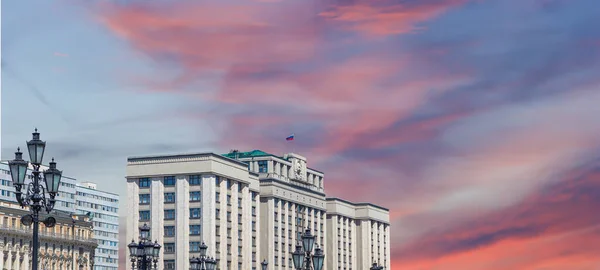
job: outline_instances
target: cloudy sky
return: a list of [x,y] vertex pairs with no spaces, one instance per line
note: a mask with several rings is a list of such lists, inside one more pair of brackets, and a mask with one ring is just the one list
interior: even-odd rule
[[[518,269],[579,270],[598,269],[600,261],[600,139],[600,9],[596,0],[269,0],[167,1],[116,0],[112,1],[32,0],[2,2],[2,159],[12,158],[16,146],[23,146],[35,126],[48,142],[48,153],[70,177],[98,183],[99,188],[124,195],[126,156],[200,151],[261,150],[279,155],[293,150],[307,157],[311,166],[326,173],[326,193],[354,201],[370,201],[391,209],[393,269],[486,269],[495,270]],[[293,144],[284,140],[292,132],[297,136]]]

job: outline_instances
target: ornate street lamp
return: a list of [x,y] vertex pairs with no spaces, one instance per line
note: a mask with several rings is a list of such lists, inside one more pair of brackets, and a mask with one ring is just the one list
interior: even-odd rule
[[140,232],[140,239],[138,243],[133,240],[128,246],[130,254],[132,266],[132,269],[136,269],[136,265],[138,270],[151,270],[154,263],[154,269],[158,269],[157,264],[161,246],[157,241],[153,242],[149,239],[150,235],[150,227],[146,224],[145,224],[139,228]]
[[378,263],[373,263],[371,268],[369,269],[372,270],[382,270],[385,268],[382,266],[378,265]]
[[313,270],[322,270],[324,261],[324,254],[322,249],[317,246],[313,255],[312,251],[315,244],[315,236],[311,234],[310,228],[307,228],[302,236],[302,245],[299,243],[296,245],[295,250],[292,254],[293,263],[295,269],[300,270],[311,270],[311,265]]
[[261,264],[261,269],[263,270],[267,270],[268,262],[266,260],[265,258]]
[[195,257],[190,258],[190,269],[193,270],[212,270],[216,269],[216,265],[217,263],[215,259],[207,257],[206,254],[208,247],[204,242],[202,242],[199,248],[200,253],[200,257],[197,258]]
[[[40,168],[42,162],[46,143],[40,140],[40,133],[38,133],[36,128],[32,135],[32,140],[26,142],[30,158],[30,162],[23,160],[23,155],[19,147],[15,153],[15,159],[9,162],[9,167],[17,201],[22,208],[29,206],[31,214],[25,215],[21,218],[21,223],[26,226],[33,224],[32,265],[32,270],[38,270],[39,238],[39,213],[44,210],[49,214],[53,209],[55,204],[55,200],[60,184],[62,172],[56,168],[56,163],[53,158],[49,164],[49,168],[41,173]],[[56,223],[56,218],[49,216],[42,221],[46,227],[53,227]],[[25,181],[29,164],[33,166],[32,175],[32,181],[26,184]],[[43,176],[44,186],[41,182]],[[24,186],[26,190],[22,190]],[[46,195],[50,196],[47,199]]]

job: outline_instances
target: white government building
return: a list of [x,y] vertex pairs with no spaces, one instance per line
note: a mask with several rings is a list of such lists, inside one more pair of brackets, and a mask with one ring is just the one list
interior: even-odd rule
[[[189,258],[198,255],[198,246],[204,241],[208,247],[207,255],[217,259],[219,269],[243,270],[260,269],[260,264],[265,258],[269,263],[268,269],[293,269],[291,255],[302,231],[308,227],[316,237],[316,244],[324,248],[326,261],[324,270],[349,269],[361,270],[370,268],[372,262],[378,262],[390,270],[389,213],[387,209],[371,204],[354,204],[337,199],[327,199],[324,188],[324,173],[307,167],[307,159],[294,153],[278,156],[255,150],[248,152],[233,151],[223,155],[207,153],[130,157],[127,164],[127,239],[138,241],[139,227],[146,223],[151,227],[151,239],[163,244],[161,251],[159,269],[189,269]],[[339,238],[349,249],[334,253],[332,244]],[[353,229],[345,235],[333,236],[331,231],[344,226]],[[346,240],[343,236],[350,236],[357,241]]]
[[[89,215],[90,228],[95,232],[91,235],[93,241],[97,243],[97,248],[89,252],[91,258],[95,259],[90,264],[94,270],[118,270],[118,210],[119,200],[118,195],[98,190],[97,191],[94,183],[85,183],[78,184],[76,180],[63,175],[56,199],[56,203],[53,212],[62,217],[61,219],[69,218],[71,214],[82,215]],[[7,162],[0,162],[0,202],[5,202],[7,207],[12,207],[17,204],[9,168]],[[0,204],[0,211],[9,211],[3,208],[6,207]],[[46,170],[47,166],[42,166],[39,170]],[[11,211],[12,215],[18,212]],[[3,233],[0,228],[0,235]]]

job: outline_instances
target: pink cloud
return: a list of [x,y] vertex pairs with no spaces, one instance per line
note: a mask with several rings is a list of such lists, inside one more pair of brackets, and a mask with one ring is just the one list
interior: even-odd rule
[[56,52],[55,51],[53,55],[55,56],[62,57],[68,57],[69,55],[65,53]]

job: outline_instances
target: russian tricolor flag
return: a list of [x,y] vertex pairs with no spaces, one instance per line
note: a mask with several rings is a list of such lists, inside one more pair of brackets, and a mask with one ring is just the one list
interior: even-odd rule
[[289,135],[291,136],[286,137],[286,141],[293,141],[294,139],[294,134]]

